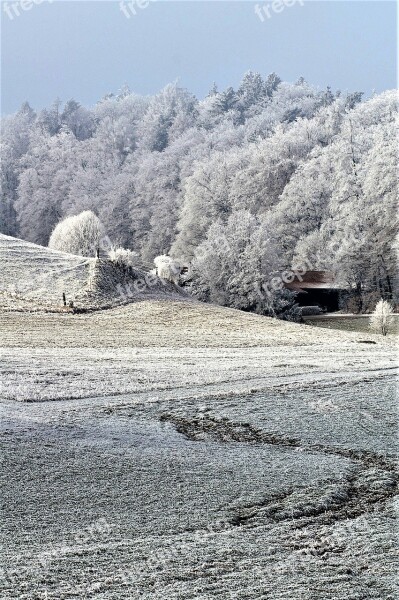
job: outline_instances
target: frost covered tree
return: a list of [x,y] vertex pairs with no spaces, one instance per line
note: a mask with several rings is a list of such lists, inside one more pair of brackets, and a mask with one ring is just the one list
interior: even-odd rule
[[181,265],[180,261],[178,261],[166,255],[160,255],[154,259],[154,263],[156,268],[156,274],[161,278],[171,282],[178,286],[181,270]]
[[237,106],[243,113],[244,119],[259,111],[266,103],[268,96],[268,90],[265,82],[262,78],[260,74],[250,71],[245,74],[237,91]]
[[88,257],[95,257],[102,246],[102,241],[105,236],[105,232],[104,227],[98,217],[92,211],[84,211],[78,215],[69,217],[60,222],[55,228],[51,235],[49,242],[49,248],[77,255]]
[[396,101],[394,93],[386,93],[363,104],[358,104],[350,112],[341,98],[322,111],[330,111],[329,121],[332,133],[326,146],[323,142],[312,151],[308,159],[302,162],[280,196],[280,201],[269,215],[272,226],[281,240],[287,264],[309,262],[315,270],[330,270],[335,273],[336,281],[348,288],[356,299],[359,311],[369,310],[373,295],[377,292],[384,297],[393,298],[396,260],[393,248],[398,225],[396,210],[397,180],[396,173]]
[[220,221],[210,227],[206,240],[198,247],[192,265],[193,291],[202,300],[262,314],[295,318],[294,295],[285,290],[280,276],[281,270],[277,243],[264,223],[248,211],[237,211],[231,215],[225,224]]
[[121,167],[128,156],[134,153],[137,148],[139,137],[139,131],[150,102],[150,98],[144,98],[135,94],[123,94],[102,99],[93,109],[93,115],[96,122],[96,129],[88,147],[89,154],[98,161],[99,169],[111,164]]
[[197,101],[194,96],[184,89],[175,84],[168,84],[160,93],[153,97],[143,118],[139,127],[139,143],[142,150],[162,152],[169,144],[186,130],[193,125],[195,120],[195,110]]
[[386,336],[392,327],[394,320],[394,313],[393,308],[391,304],[385,300],[381,299],[377,304],[373,313],[370,318],[370,327],[372,330],[380,333],[384,336]]
[[61,108],[62,102],[58,97],[53,103],[49,109],[46,108],[41,111],[38,116],[37,123],[38,126],[43,133],[51,136],[55,135],[59,133],[61,128]]
[[35,129],[32,134],[29,150],[21,160],[23,169],[20,175],[15,204],[19,226],[19,233],[22,238],[42,245],[47,245],[51,233],[55,226],[64,215],[64,204],[69,192],[72,181],[77,170],[77,154],[78,142],[71,132],[62,130],[59,134],[52,136],[47,135],[43,136]]
[[66,104],[61,115],[61,124],[65,124],[78,140],[84,140],[91,137],[95,129],[95,125],[94,118],[91,112],[72,99],[71,98]]
[[195,249],[205,238],[208,229],[215,220],[220,219],[224,221],[231,214],[232,206],[230,196],[231,183],[237,171],[242,165],[242,160],[234,147],[230,152],[214,152],[209,159],[197,164],[192,175],[185,180],[183,189],[184,199],[178,227],[179,232],[172,247],[173,253],[186,259],[190,259],[194,255]]
[[16,235],[18,231],[17,213],[15,206],[20,175],[24,168],[22,158],[29,150],[32,129],[36,119],[36,114],[26,101],[16,114],[6,117],[1,120],[1,141],[0,150],[1,154],[0,171],[0,231],[8,235]]
[[217,94],[215,98],[215,104],[214,102],[215,111],[219,114],[226,113],[234,109],[238,101],[237,95],[232,87],[229,87],[223,92]]

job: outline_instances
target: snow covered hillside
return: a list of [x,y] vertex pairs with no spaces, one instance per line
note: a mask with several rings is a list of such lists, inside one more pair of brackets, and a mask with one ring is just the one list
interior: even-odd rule
[[172,297],[186,296],[183,291],[168,282],[159,279],[137,269],[126,270],[116,266],[109,260],[90,258],[64,253],[8,236],[0,234],[0,307],[33,311],[42,309],[51,310],[60,310],[63,306],[63,294],[65,293],[67,305],[72,301],[76,309],[102,308],[132,302],[143,298]]

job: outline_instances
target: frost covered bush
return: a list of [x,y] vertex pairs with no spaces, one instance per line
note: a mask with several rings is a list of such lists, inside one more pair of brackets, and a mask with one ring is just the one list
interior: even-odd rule
[[156,267],[156,274],[161,278],[170,281],[178,286],[181,269],[181,263],[177,261],[166,255],[160,255],[154,259],[154,263]]
[[133,267],[137,265],[138,257],[137,253],[128,249],[121,248],[117,248],[111,250],[108,255],[111,261],[120,266]]
[[279,293],[274,300],[272,307],[273,312],[271,314],[282,320],[284,320],[298,323],[302,321],[302,312],[301,308],[295,301],[296,295],[289,290],[285,289],[281,289]]
[[97,252],[100,247],[101,240],[105,237],[105,230],[103,225],[97,216],[91,211],[85,211],[77,215],[69,217],[60,222],[55,228],[50,238],[48,246],[52,249],[87,257],[95,257]]
[[393,324],[394,320],[394,313],[392,305],[388,302],[382,299],[377,303],[377,304],[373,313],[370,318],[370,328],[376,332],[380,332],[383,336],[387,335]]

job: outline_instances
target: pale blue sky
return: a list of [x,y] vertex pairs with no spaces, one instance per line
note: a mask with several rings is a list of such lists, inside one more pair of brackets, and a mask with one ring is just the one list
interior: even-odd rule
[[[147,8],[136,8],[137,14],[128,19],[121,10],[119,1],[55,1],[42,0],[41,5],[34,4],[31,9],[9,19],[2,4],[2,114],[14,112],[26,98],[35,109],[49,104],[58,96],[64,101],[73,98],[90,107],[107,92],[116,91],[126,82],[136,93],[153,94],[175,79],[200,97],[204,97],[215,80],[220,87],[237,86],[245,71],[254,70],[266,75],[275,70],[284,80],[293,81],[302,75],[311,83],[321,87],[329,85],[334,89],[364,91],[366,95],[396,86],[396,2],[375,0],[305,0],[303,7],[299,2],[277,14],[269,9],[270,18],[260,19],[255,13],[255,1],[152,1]],[[273,0],[258,0],[258,6],[269,6]]]

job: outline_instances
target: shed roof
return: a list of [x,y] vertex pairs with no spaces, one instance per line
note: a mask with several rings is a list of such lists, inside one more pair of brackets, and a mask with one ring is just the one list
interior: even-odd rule
[[285,288],[297,291],[315,289],[339,289],[340,287],[335,281],[335,277],[333,273],[328,271],[308,271],[304,273],[295,272],[295,277],[293,281],[285,284]]

